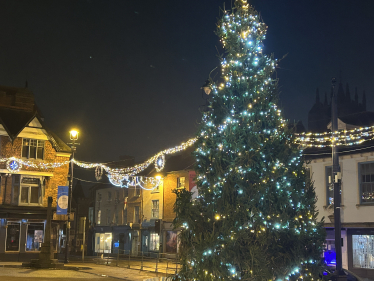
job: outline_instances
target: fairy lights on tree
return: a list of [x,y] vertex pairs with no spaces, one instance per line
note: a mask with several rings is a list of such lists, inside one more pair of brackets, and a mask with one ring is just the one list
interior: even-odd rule
[[221,59],[222,83],[212,83],[211,109],[204,114],[197,139],[195,155],[196,159],[197,185],[199,189],[199,197],[191,202],[191,193],[178,189],[175,207],[176,214],[175,227],[182,227],[180,248],[181,270],[174,280],[318,280],[319,266],[324,238],[323,222],[317,222],[316,199],[313,185],[310,181],[305,168],[300,147],[291,131],[287,127],[277,104],[278,99],[277,80],[273,78],[277,62],[273,57],[263,54],[263,43],[267,27],[261,20],[257,12],[244,0],[235,0],[235,6],[231,12],[225,11],[218,25],[217,34],[220,38],[225,50],[225,56]]

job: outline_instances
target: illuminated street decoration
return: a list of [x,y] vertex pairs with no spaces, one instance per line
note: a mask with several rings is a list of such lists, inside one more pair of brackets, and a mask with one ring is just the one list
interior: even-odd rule
[[156,159],[155,164],[155,168],[157,172],[158,172],[162,171],[165,165],[165,155],[161,155]]
[[[316,148],[331,147],[334,145],[342,147],[362,144],[364,141],[374,140],[374,126],[370,126],[366,127],[362,127],[350,130],[342,130],[334,133],[330,132],[318,133],[295,133],[294,143],[299,144],[302,149],[314,147]],[[120,173],[123,176],[133,176],[145,170],[150,164],[154,163],[157,172],[162,171],[165,165],[165,155],[173,154],[184,150],[190,147],[196,142],[197,138],[192,138],[178,146],[164,150],[156,154],[144,162],[131,167],[121,168],[111,168],[103,163],[91,163],[80,161],[73,159],[74,164],[87,169],[95,168],[95,176],[99,181],[103,174],[103,170],[110,174]],[[16,157],[12,157],[8,158],[0,158],[0,162],[7,162],[10,160],[14,160],[21,166],[39,169],[51,169],[60,167],[69,164],[71,161],[56,162],[52,162],[24,160]],[[224,125],[219,125],[215,126],[211,124],[212,129],[217,129],[220,133],[224,133],[228,126],[237,122],[237,120],[227,117],[225,120]],[[12,170],[8,164],[6,168],[14,173],[17,173],[19,169]],[[277,110],[275,104],[274,107],[280,114],[280,110]],[[248,111],[247,113],[243,113],[243,115],[248,115]]]
[[22,165],[18,160],[14,159],[9,159],[6,163],[7,169],[9,172],[14,173],[18,173],[19,171],[22,167]]
[[97,166],[95,170],[95,177],[97,181],[100,181],[102,179],[103,171],[103,167],[99,166]]
[[139,187],[145,190],[152,190],[158,187],[163,179],[156,177],[131,176],[126,176],[116,173],[112,173],[107,175],[111,184],[118,187],[124,188],[136,187],[134,188]]

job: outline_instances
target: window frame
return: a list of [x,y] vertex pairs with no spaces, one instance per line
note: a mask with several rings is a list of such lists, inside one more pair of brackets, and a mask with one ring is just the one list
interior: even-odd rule
[[[330,204],[329,195],[330,195],[329,192],[330,185],[331,185],[333,189],[332,190],[332,199],[334,199],[334,195],[333,178],[333,166],[331,165],[323,167],[325,168],[325,186],[326,202],[325,200],[326,206],[329,206],[335,204],[333,203]],[[331,174],[329,174],[327,173],[328,169],[331,169]],[[331,183],[329,183],[329,176],[331,176]]]
[[[22,138],[22,143],[21,156],[23,159],[27,159],[44,160],[45,152],[45,140],[36,139],[28,138]],[[31,151],[30,153],[31,147],[35,147],[35,157],[30,157]],[[24,156],[24,147],[28,147],[27,154],[28,155]],[[42,148],[41,151],[42,156],[40,157],[38,157],[38,152],[40,147]],[[36,141],[36,146],[32,146],[31,143],[32,141]],[[24,142],[28,140],[28,142],[29,142],[27,146],[25,146]],[[42,143],[42,145],[38,145],[41,143]]]
[[[180,176],[182,177],[177,177],[177,189],[181,189],[186,187],[186,177],[184,176]],[[182,186],[182,182],[181,180],[183,177],[183,184]]]
[[[21,238],[21,221],[7,221],[6,227],[5,238],[5,252],[20,252]],[[18,230],[18,250],[7,250],[7,246],[8,234],[9,225],[16,225],[17,223],[19,227]]]
[[159,193],[160,191],[160,187],[161,183],[159,183],[156,187],[151,190],[151,193]]
[[107,219],[106,222],[107,220],[107,225],[111,225],[112,223],[113,217],[111,217],[111,211],[108,207],[106,210]]
[[[35,252],[40,252],[41,250],[41,246],[40,244],[39,250],[28,250],[27,245],[27,238],[29,230],[30,225],[36,226],[37,225],[42,226],[43,235],[42,242],[43,244],[45,237],[45,224],[41,222],[34,222],[30,223],[27,223],[26,232],[26,240],[25,251],[30,253]],[[34,230],[34,237],[35,235],[35,228]]]
[[[160,203],[159,201],[161,200],[156,199],[158,200],[152,200],[152,204],[151,219],[159,219]],[[155,203],[157,202],[156,207],[157,205],[157,208],[153,208],[155,207]],[[157,216],[155,216],[155,214],[157,211]]]
[[134,192],[134,197],[140,197],[141,195],[141,188],[137,186],[135,186],[134,189],[135,189]]
[[101,225],[101,211],[100,208],[97,212],[97,225]]
[[[15,174],[12,178],[12,203],[19,206],[40,206],[43,204],[44,190],[44,177],[40,176],[26,175]],[[38,187],[38,203],[31,203],[32,191],[32,187]],[[27,201],[29,202],[25,203],[21,202],[22,192],[22,187],[28,187],[28,192]],[[39,184],[31,183],[22,183],[23,179],[25,179],[26,178],[39,179]],[[16,177],[19,177],[19,182],[15,182]],[[16,193],[17,194],[17,198],[15,198]],[[17,189],[17,193],[15,192],[16,190],[14,189]]]
[[140,222],[140,206],[134,206],[134,222],[135,224],[139,224]]
[[[359,201],[360,205],[373,205],[374,203],[374,199],[370,202],[363,202],[362,195],[362,176],[361,171],[362,173],[362,166],[364,165],[373,164],[374,166],[374,161],[366,161],[364,162],[359,162],[358,165],[358,176],[359,194]],[[374,181],[369,181],[371,182],[364,182],[366,183],[370,183],[373,185],[374,185]],[[372,186],[372,190],[374,189]]]
[[149,251],[159,251],[160,247],[160,235],[154,231],[151,231],[149,237]]

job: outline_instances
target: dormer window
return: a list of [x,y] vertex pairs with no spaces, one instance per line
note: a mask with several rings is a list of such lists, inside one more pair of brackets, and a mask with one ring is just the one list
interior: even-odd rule
[[28,139],[24,138],[23,140],[22,151],[22,158],[33,159],[43,159],[44,155],[44,140]]

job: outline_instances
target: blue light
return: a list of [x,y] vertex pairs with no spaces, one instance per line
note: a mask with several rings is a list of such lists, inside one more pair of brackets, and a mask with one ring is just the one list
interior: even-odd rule
[[327,265],[329,266],[333,265],[334,267],[336,264],[336,253],[337,252],[329,250],[331,251],[328,251],[324,252],[324,258]]

